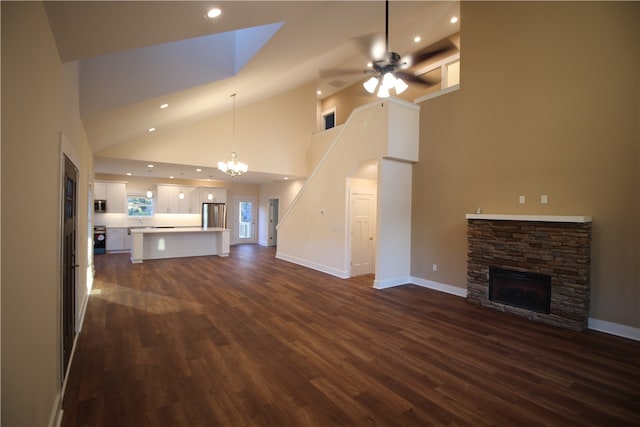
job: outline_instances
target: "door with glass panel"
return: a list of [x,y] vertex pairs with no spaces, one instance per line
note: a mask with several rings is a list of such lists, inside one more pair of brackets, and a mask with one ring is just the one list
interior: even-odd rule
[[234,235],[232,241],[237,244],[248,243],[257,243],[257,236],[256,223],[257,213],[257,199],[253,196],[240,196],[235,198],[235,206]]

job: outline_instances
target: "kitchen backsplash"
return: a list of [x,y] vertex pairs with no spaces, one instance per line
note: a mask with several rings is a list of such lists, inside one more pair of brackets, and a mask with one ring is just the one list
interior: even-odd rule
[[[148,226],[201,226],[201,214],[156,214],[152,217],[142,219],[143,225]],[[126,214],[106,213],[94,213],[93,222],[94,226],[121,227],[140,226],[140,219],[136,217],[130,217]]]

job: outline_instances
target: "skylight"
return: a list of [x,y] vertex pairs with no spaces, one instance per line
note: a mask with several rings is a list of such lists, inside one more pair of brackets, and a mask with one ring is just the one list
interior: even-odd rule
[[283,22],[270,24],[157,45],[80,60],[80,93],[82,114],[90,114],[107,109],[125,105],[225,79],[235,76],[264,46],[281,27]]

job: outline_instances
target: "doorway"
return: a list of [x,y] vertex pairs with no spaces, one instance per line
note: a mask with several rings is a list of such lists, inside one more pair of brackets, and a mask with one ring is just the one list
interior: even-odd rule
[[252,243],[256,243],[257,239],[256,234],[256,221],[257,201],[255,196],[239,196],[235,198],[235,212],[233,224],[234,226],[234,235],[232,240],[235,244]]
[[350,205],[351,269],[351,276],[370,274],[374,273],[375,259],[375,222],[376,198],[374,194],[351,193],[350,197],[351,201]]
[[77,199],[77,191],[78,169],[65,154],[64,159],[64,170],[62,194],[62,278],[61,289],[62,299],[61,303],[62,329],[62,360],[63,364],[62,371],[64,379],[71,355],[75,336],[76,290],[76,281],[77,266],[76,261]]
[[279,199],[270,199],[269,201],[268,236],[268,246],[277,246],[277,227],[279,220]]

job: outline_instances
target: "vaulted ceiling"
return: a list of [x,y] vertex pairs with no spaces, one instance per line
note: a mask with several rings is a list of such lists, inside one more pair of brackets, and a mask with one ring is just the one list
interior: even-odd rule
[[[131,141],[149,132],[150,127],[160,128],[219,114],[230,109],[229,94],[241,91],[238,107],[256,102],[307,84],[315,84],[325,97],[365,77],[356,73],[338,79],[326,70],[365,68],[370,58],[361,41],[384,32],[385,10],[383,1],[228,1],[224,2],[156,1],[131,2],[105,1],[44,2],[62,62],[78,61],[81,116],[91,145],[98,160],[102,151]],[[403,55],[415,52],[459,30],[458,24],[451,24],[448,19],[459,14],[459,2],[409,1],[390,1],[389,18],[389,47]],[[110,172],[108,161],[96,161],[96,172]],[[211,7],[220,8],[221,16],[212,19],[204,16]],[[158,106],[167,103],[170,107],[162,110]],[[414,42],[415,36],[421,36],[421,42]]]

